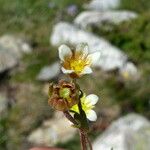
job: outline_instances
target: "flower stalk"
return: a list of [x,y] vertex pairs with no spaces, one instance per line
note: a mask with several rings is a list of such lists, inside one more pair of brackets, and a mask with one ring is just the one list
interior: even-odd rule
[[79,130],[80,139],[81,147],[82,150],[87,150],[86,139],[86,138],[83,132],[81,131],[83,130]]
[[76,121],[70,114],[68,111],[65,111],[63,112],[65,116],[69,121],[73,123],[73,125],[78,126],[79,125]]

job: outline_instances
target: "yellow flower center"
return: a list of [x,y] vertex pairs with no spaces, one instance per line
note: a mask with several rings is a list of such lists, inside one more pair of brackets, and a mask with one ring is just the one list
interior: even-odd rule
[[75,59],[74,61],[74,59],[70,61],[70,66],[71,70],[75,70],[76,73],[78,73],[82,72],[85,66],[86,66],[86,62],[85,61],[81,59],[77,60]]
[[66,57],[64,64],[63,64],[66,69],[72,70],[76,71],[74,72],[78,74],[80,73],[84,70],[85,66],[90,66],[91,62],[91,60],[86,56],[88,55],[83,54],[85,53],[79,52],[77,54],[77,52],[70,58]]

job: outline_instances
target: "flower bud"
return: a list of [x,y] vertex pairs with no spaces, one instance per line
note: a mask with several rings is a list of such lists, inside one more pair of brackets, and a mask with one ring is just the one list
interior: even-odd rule
[[49,89],[49,97],[48,104],[53,107],[53,108],[57,110],[64,111],[68,110],[74,105],[78,103],[79,97],[79,91],[75,84],[74,83],[70,83],[62,80],[60,80],[58,84],[50,84]]

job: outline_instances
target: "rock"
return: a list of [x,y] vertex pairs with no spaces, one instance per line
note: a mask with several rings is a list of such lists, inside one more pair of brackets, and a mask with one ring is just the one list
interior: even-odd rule
[[8,101],[6,95],[5,95],[2,93],[0,93],[0,116],[5,113],[6,109],[7,109]]
[[37,145],[52,146],[56,144],[58,142],[64,142],[70,139],[75,135],[76,131],[76,129],[71,127],[69,122],[63,115],[63,113],[59,112],[57,112],[54,117],[54,118],[48,120],[43,123],[43,125],[31,133],[28,138],[28,141],[32,143]]
[[96,150],[102,149],[109,150],[113,148],[113,149],[118,150],[139,150],[137,149],[144,150],[148,150],[150,147],[150,122],[145,118],[144,117],[137,114],[130,114],[117,120],[113,122],[107,130],[101,135],[97,138],[93,144],[93,149]]
[[127,56],[119,49],[117,47],[113,46],[108,42],[104,39],[94,35],[95,34],[90,33],[80,29],[75,26],[68,23],[63,22],[59,22],[61,23],[56,24],[53,30],[50,41],[53,46],[58,46],[65,43],[74,45],[78,44],[82,42],[88,43],[90,50],[90,52],[99,51],[101,51],[101,56],[100,61],[95,65],[99,67],[100,67],[104,70],[108,71],[113,69],[120,68],[125,64],[127,60]]
[[22,55],[22,53],[29,53],[33,50],[32,49],[28,43],[23,39],[12,35],[5,35],[1,37],[0,38],[0,45],[4,46],[6,48],[10,49],[11,54],[12,53],[17,57],[21,57]]
[[[34,84],[31,82],[26,83],[24,82],[20,83],[16,82],[11,82],[11,87],[13,87],[15,88],[13,92],[8,99],[10,101],[11,96],[14,98],[15,102],[15,106],[11,107],[10,111],[8,112],[9,118],[9,120],[13,120],[13,125],[8,130],[8,134],[10,138],[11,140],[12,138],[10,145],[9,144],[10,149],[13,149],[18,150],[16,149],[24,150],[28,150],[29,147],[24,147],[24,143],[27,143],[27,136],[25,136],[21,133],[28,133],[28,134],[32,131],[35,126],[41,124],[41,121],[42,123],[44,119],[52,116],[52,111],[50,107],[50,106],[47,105],[47,97],[42,94],[41,91],[41,85],[35,84]],[[16,146],[15,141],[18,141]]]
[[41,70],[37,77],[37,80],[43,81],[47,81],[57,77],[59,75],[60,71],[60,66],[59,62],[56,62],[51,65],[50,66],[46,66],[43,68]]
[[27,53],[31,52],[32,49],[31,48],[28,43],[23,40],[23,39],[15,37],[16,36],[9,35],[5,35],[1,37],[0,38],[0,73],[1,73],[10,69],[14,67],[19,63],[19,59],[20,59],[23,53]]
[[137,68],[132,62],[129,62],[125,64],[120,70],[120,75],[124,78],[122,79],[129,80],[131,79],[136,81],[137,80],[140,78],[140,73]]
[[95,10],[103,11],[113,9],[118,7],[120,3],[120,0],[92,0],[89,4],[85,5],[85,8]]
[[18,64],[18,60],[15,55],[10,52],[10,49],[4,47],[0,45],[0,73],[2,73],[8,70],[13,68]]
[[87,28],[89,26],[93,25],[97,25],[99,26],[103,24],[103,23],[118,24],[124,21],[125,21],[136,18],[137,16],[137,14],[133,12],[129,11],[121,11],[118,10],[114,11],[107,11],[103,12],[93,11],[87,11],[83,12],[77,16],[74,22],[78,25],[83,28]]

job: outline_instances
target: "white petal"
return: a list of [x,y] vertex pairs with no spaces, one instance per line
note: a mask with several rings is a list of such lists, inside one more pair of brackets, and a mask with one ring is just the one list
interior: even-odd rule
[[91,54],[90,53],[88,57],[92,60],[92,65],[96,65],[98,62],[100,58],[101,53],[99,52],[95,52]]
[[92,73],[92,69],[90,67],[87,66],[83,68],[85,69],[81,72],[82,76],[84,74],[91,74]]
[[91,94],[87,96],[86,99],[86,100],[90,102],[91,105],[95,105],[97,102],[99,98],[98,96],[94,94]]
[[63,67],[61,69],[64,74],[69,74],[74,72],[74,70],[68,70]]
[[97,119],[97,115],[95,111],[91,110],[87,113],[87,118],[91,121],[96,121]]
[[68,46],[63,44],[63,46],[62,44],[59,48],[59,58],[63,61],[65,60],[63,59],[67,56],[72,56],[72,54],[71,50]]
[[87,44],[85,43],[80,43],[82,44],[78,44],[76,48],[76,52],[78,52],[82,51],[84,55],[87,55],[89,50],[89,48]]

